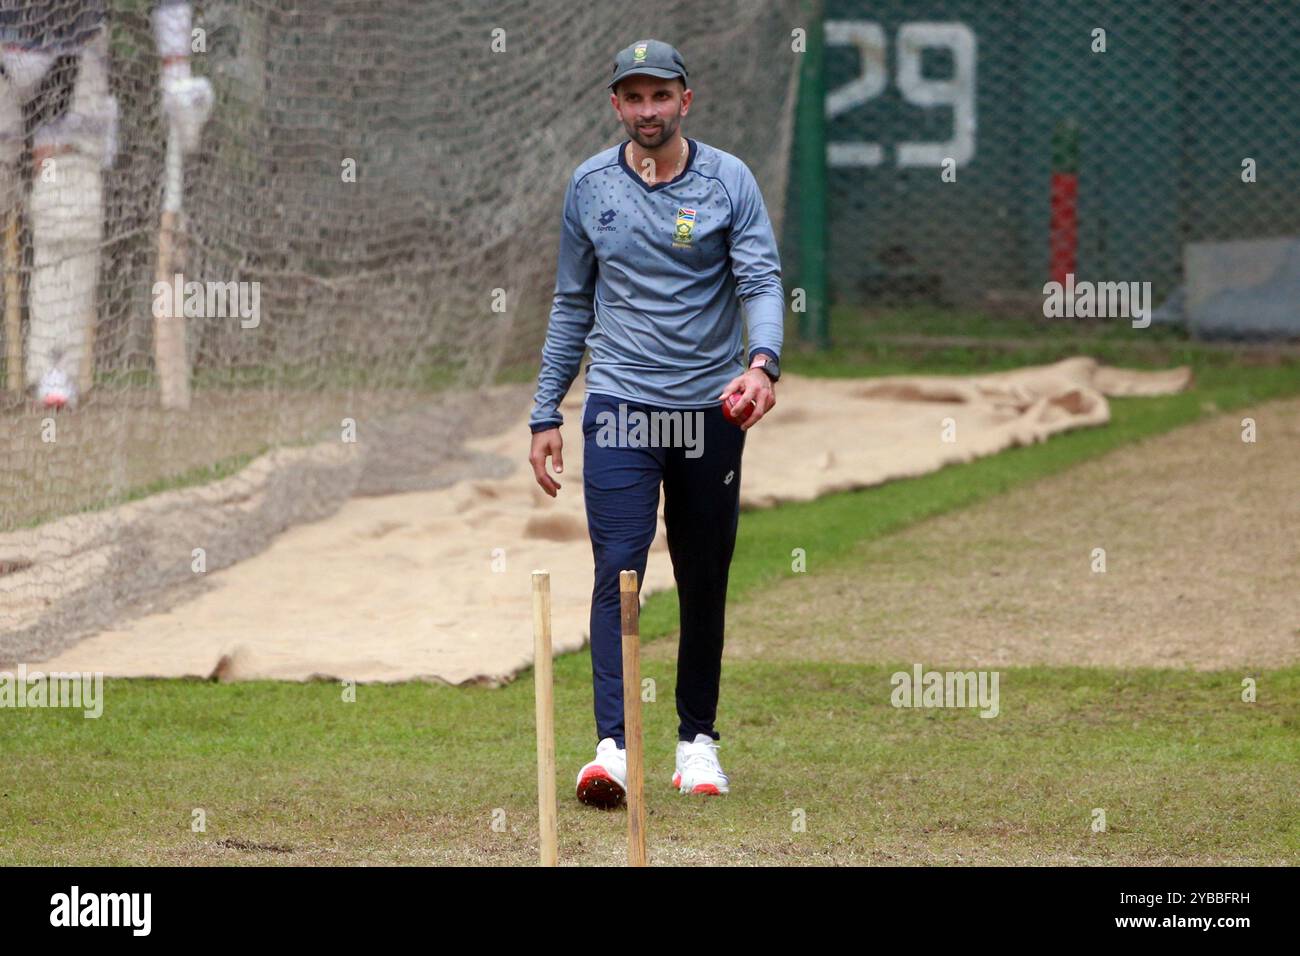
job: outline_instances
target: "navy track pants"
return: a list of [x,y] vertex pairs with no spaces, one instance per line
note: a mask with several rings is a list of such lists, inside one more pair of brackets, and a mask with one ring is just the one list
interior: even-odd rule
[[[590,627],[597,740],[610,737],[624,748],[619,571],[636,569],[639,583],[644,580],[648,554],[655,535],[661,482],[663,489],[667,541],[679,595],[680,631],[676,688],[679,740],[691,741],[699,732],[720,740],[714,726],[719,695],[728,575],[738,526],[741,467],[745,433],[724,418],[719,403],[702,409],[669,409],[588,391],[583,408],[585,506],[595,565]],[[637,412],[649,419],[656,413],[677,412],[679,427],[671,436],[661,429],[657,448],[650,434],[638,436],[633,428],[611,427],[622,414],[624,423],[635,425]],[[693,416],[689,429],[683,416]]]

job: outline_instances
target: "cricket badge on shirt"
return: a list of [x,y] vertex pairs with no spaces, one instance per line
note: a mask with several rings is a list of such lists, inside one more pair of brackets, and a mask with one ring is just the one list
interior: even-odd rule
[[696,218],[696,209],[679,206],[674,231],[674,238],[673,245],[679,247],[691,247],[693,240],[693,234]]

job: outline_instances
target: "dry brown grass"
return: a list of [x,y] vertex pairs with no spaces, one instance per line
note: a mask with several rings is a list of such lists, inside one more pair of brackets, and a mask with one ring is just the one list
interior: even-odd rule
[[[728,619],[727,659],[832,660],[850,662],[918,661],[957,666],[1063,665],[1217,668],[1281,666],[1300,659],[1300,399],[1288,399],[1221,416],[1119,449],[1075,468],[861,546],[839,571],[790,577],[758,599],[738,604]],[[677,642],[665,640],[645,649],[652,659],[674,657]],[[1255,418],[1259,439],[1252,444],[1241,441],[1241,419]],[[1093,548],[1105,548],[1106,573],[1091,570]]]

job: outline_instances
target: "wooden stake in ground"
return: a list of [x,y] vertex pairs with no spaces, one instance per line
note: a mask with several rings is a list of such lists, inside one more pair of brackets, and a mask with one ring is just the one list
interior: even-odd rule
[[541,866],[557,866],[558,840],[554,722],[550,586],[549,571],[535,569],[532,574],[536,735],[537,740],[540,862]]
[[[156,371],[159,379],[162,408],[184,410],[190,407],[190,378],[185,340],[184,316],[174,314],[173,297],[167,294],[163,307],[154,309],[154,343]],[[170,286],[178,280],[175,271],[180,261],[178,226],[180,219],[183,173],[182,156],[177,133],[174,128],[169,132],[165,170],[164,205],[159,228],[156,282]]]
[[5,319],[7,390],[17,393],[23,390],[23,358],[21,332],[21,291],[20,280],[19,213],[16,207],[5,211],[4,237],[3,244],[4,268]]
[[628,866],[645,866],[647,862],[645,837],[644,770],[640,695],[639,610],[638,576],[636,570],[622,570],[620,574],[625,741],[627,757]]

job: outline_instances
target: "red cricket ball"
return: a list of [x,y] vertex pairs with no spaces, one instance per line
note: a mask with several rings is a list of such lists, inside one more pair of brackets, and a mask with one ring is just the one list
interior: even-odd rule
[[741,393],[733,393],[722,401],[722,409],[724,417],[733,424],[739,426],[748,418],[752,408],[752,403],[746,405],[744,412],[736,411],[742,399]]

